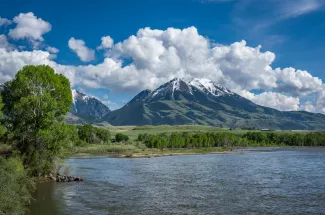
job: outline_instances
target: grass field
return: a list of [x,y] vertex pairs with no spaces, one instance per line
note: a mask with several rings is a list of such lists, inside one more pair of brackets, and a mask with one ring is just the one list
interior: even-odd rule
[[[192,125],[184,125],[172,126],[166,125],[163,125],[159,126],[113,126],[109,127],[112,137],[114,137],[116,133],[121,133],[125,134],[129,136],[130,140],[136,140],[139,134],[147,133],[150,134],[154,134],[165,133],[170,134],[176,132],[188,132],[192,133],[199,132],[229,132],[235,134],[243,134],[249,131],[260,132],[262,132],[259,130],[243,130],[239,129],[231,130],[228,128],[222,128],[210,126]],[[307,132],[309,131],[287,131],[289,130],[282,131],[279,130],[271,132]],[[264,132],[270,132],[268,131],[262,131]]]

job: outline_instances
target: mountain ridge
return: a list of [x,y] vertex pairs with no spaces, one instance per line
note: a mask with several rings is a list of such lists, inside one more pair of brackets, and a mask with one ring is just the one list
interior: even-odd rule
[[143,90],[124,106],[107,114],[103,119],[113,125],[160,125],[164,124],[175,125],[191,124],[208,125],[224,127],[250,127],[276,129],[299,129],[304,130],[325,129],[325,115],[300,111],[282,111],[258,105],[220,85],[216,84],[210,80],[206,79],[194,79],[187,83],[180,79],[176,78],[163,84],[153,91],[149,90]]

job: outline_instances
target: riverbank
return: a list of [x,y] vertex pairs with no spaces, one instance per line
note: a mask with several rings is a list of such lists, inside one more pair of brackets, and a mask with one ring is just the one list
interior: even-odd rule
[[224,151],[222,152],[210,152],[198,153],[200,152],[194,153],[186,152],[180,153],[176,153],[172,152],[172,153],[151,154],[138,153],[130,155],[120,155],[114,156],[112,157],[119,158],[146,158],[159,157],[176,156],[194,155],[212,154],[240,154],[243,152],[239,151]]
[[113,146],[97,145],[93,145],[91,146],[76,148],[73,151],[73,153],[70,153],[69,156],[80,156],[103,155],[109,155],[115,158],[148,158],[153,157],[174,156],[189,155],[212,154],[240,154],[242,150],[231,150],[220,147],[198,148],[188,148],[166,149],[139,149],[134,146],[130,145]]

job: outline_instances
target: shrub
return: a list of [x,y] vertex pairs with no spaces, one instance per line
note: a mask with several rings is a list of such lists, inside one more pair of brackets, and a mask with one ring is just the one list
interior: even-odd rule
[[126,135],[121,133],[117,133],[115,136],[115,141],[117,142],[128,141],[129,139],[130,138]]
[[34,189],[34,185],[31,179],[28,177],[26,172],[20,159],[12,157],[6,160],[6,159],[0,157],[0,214],[18,214],[16,215],[24,214],[26,205],[29,204],[32,198],[31,193]]

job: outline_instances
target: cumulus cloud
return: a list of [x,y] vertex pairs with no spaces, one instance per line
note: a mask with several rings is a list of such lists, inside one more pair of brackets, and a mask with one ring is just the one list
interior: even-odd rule
[[0,49],[0,83],[3,82],[8,81],[14,77],[18,70],[19,71],[23,66],[28,65],[38,65],[43,64],[50,65],[50,61],[49,58],[50,54],[48,52],[38,51],[23,51],[21,52],[16,50],[10,51],[5,50],[7,49],[1,48]]
[[[137,34],[115,44],[109,44],[105,47],[111,47],[102,63],[76,66],[58,64],[51,57],[49,52],[41,51],[23,52],[1,49],[0,58],[0,72],[2,81],[11,79],[17,71],[27,64],[46,64],[51,66],[59,73],[66,75],[75,86],[90,88],[108,88],[114,92],[136,92],[147,88],[152,89],[176,77],[189,81],[197,77],[210,79],[234,91],[258,104],[283,110],[298,110],[301,97],[317,95],[317,99],[312,103],[305,103],[299,108],[312,110],[311,105],[315,107],[314,112],[322,111],[321,105],[325,106],[325,89],[321,79],[314,77],[307,71],[291,68],[271,68],[275,58],[275,53],[261,50],[261,46],[251,47],[244,41],[236,42],[229,45],[212,44],[208,39],[199,34],[195,26],[183,29],[169,28],[165,30],[156,30],[148,28],[140,29]],[[84,62],[94,60],[94,51],[86,47],[84,41],[71,38],[68,45]],[[265,92],[257,95],[250,90],[260,90]]]
[[112,48],[113,44],[114,44],[114,40],[109,36],[105,36],[101,38],[101,45],[97,47],[98,50],[103,49],[107,49]]
[[312,101],[309,100],[305,102],[305,103],[301,105],[301,109],[306,111],[322,113],[325,113],[325,85],[322,85],[322,89],[318,92],[317,92]]
[[13,24],[12,23],[12,21],[6,18],[4,18],[0,17],[0,26],[5,26]]
[[299,105],[300,103],[299,98],[292,97],[283,95],[279,93],[273,92],[265,92],[257,95],[255,95],[250,99],[255,103],[264,106],[273,108],[284,111],[298,110],[299,109]]
[[14,46],[8,42],[6,35],[2,35],[4,34],[0,35],[0,48],[3,48],[7,50],[13,50],[14,48]]
[[313,102],[311,101],[306,101],[305,103],[300,106],[300,110],[302,110],[310,112],[317,112]]
[[80,60],[84,62],[88,62],[94,60],[95,58],[95,54],[94,50],[91,49],[86,46],[84,41],[82,40],[75,39],[73,36],[68,42],[68,45],[71,50],[75,52],[80,59]]
[[293,68],[287,68],[280,70],[282,69],[277,68],[275,71],[278,83],[278,89],[283,92],[292,94],[297,96],[302,95],[307,95],[311,93],[316,92],[320,90],[322,86],[322,80],[317,77],[314,77],[309,73],[307,71],[297,70]]
[[18,16],[14,17],[13,21],[17,24],[17,26],[9,31],[9,36],[14,39],[29,39],[37,41],[44,41],[43,35],[51,30],[51,24],[41,19],[42,18],[38,18],[31,12],[27,13],[20,13]]
[[56,54],[59,52],[59,49],[58,49],[54,47],[49,46],[45,48],[47,49],[46,50],[51,53]]

